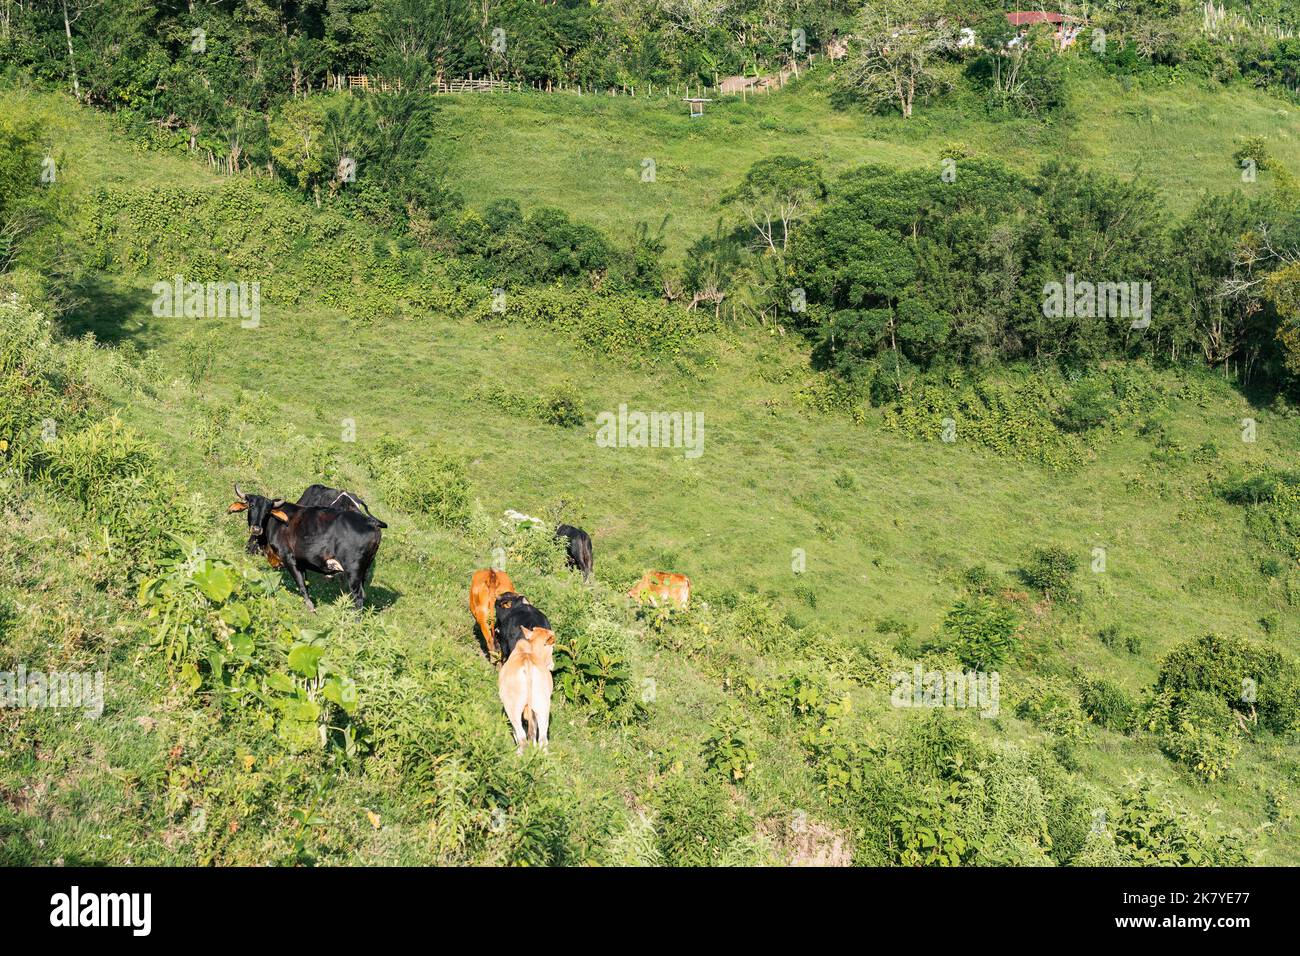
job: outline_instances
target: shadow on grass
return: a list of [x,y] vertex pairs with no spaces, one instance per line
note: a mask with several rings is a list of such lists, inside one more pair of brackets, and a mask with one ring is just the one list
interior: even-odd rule
[[[305,572],[304,577],[309,595],[314,603],[319,606],[333,603],[342,598],[351,604],[351,597],[344,575],[340,574],[328,578],[313,572]],[[402,596],[402,592],[368,583],[365,588],[365,607],[378,612],[394,606]],[[296,584],[286,570],[282,575],[285,590],[296,597],[302,598]]]
[[491,662],[489,649],[476,621],[472,622],[470,634],[473,640],[477,645],[486,661]]
[[88,272],[78,276],[70,287],[72,306],[62,316],[59,323],[65,334],[76,338],[90,332],[101,342],[114,345],[132,343],[145,348],[158,343],[145,341],[149,336],[148,324],[140,319],[143,314],[148,316],[153,299],[146,290],[119,286],[98,273]]

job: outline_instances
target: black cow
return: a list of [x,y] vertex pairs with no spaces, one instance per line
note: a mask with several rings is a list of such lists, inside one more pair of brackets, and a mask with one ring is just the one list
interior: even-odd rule
[[522,636],[522,628],[534,629],[539,628],[551,629],[550,623],[544,614],[526,598],[515,592],[507,592],[498,596],[495,603],[494,638],[500,650],[502,661],[508,661],[511,653]]
[[354,510],[300,506],[252,494],[244,495],[236,485],[237,501],[230,506],[229,512],[247,511],[250,534],[250,554],[262,549],[273,567],[286,566],[299,588],[308,609],[315,610],[307,591],[302,572],[311,571],[327,576],[345,573],[353,601],[358,611],[364,607],[364,582],[382,539],[382,522]]
[[373,516],[365,501],[354,493],[345,490],[332,488],[319,484],[312,484],[302,494],[296,503],[302,507],[313,507],[334,508],[347,511],[362,511],[377,522],[380,528],[387,528],[386,524]]
[[567,524],[560,524],[556,530],[556,539],[562,538],[566,540],[568,566],[581,571],[585,580],[589,580],[591,576],[593,567],[593,551],[591,538],[584,530]]
[[[354,493],[318,484],[312,484],[302,494],[296,503],[302,507],[320,507],[359,512],[363,509],[381,528],[387,528],[386,524],[373,516],[364,500]],[[263,553],[266,547],[265,521],[258,521],[259,531],[251,533],[245,549],[250,554]],[[250,514],[250,528],[253,525]]]

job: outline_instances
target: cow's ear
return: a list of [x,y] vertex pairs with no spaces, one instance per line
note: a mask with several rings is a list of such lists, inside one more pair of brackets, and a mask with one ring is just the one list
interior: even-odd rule
[[548,636],[545,642],[546,645],[555,645],[555,636],[553,632],[548,632]]
[[274,509],[270,512],[271,515],[285,523],[289,523],[289,516],[283,511],[278,509]]
[[247,510],[248,505],[244,502],[240,501],[235,501],[229,507],[227,513],[232,513],[241,512]]
[[521,627],[521,633],[524,639],[531,641],[533,637],[533,630],[529,628],[525,627]]

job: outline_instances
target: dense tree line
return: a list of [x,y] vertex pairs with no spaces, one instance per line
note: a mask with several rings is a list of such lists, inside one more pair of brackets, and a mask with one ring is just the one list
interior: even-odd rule
[[[908,114],[916,98],[948,88],[963,70],[1005,105],[1038,111],[1053,106],[1050,30],[1041,29],[1014,47],[1004,11],[1035,6],[1011,0],[694,0],[249,0],[163,0],[6,0],[0,8],[0,61],[63,85],[89,103],[134,110],[190,130],[196,139],[241,127],[282,99],[323,87],[329,75],[365,72],[417,83],[433,78],[493,74],[520,81],[601,87],[686,80],[711,84],[718,76],[767,71],[799,50],[816,50],[836,36],[849,41],[848,86],[880,94]],[[1087,14],[1089,27],[1074,50],[1120,73],[1173,67],[1223,80],[1245,77],[1261,85],[1294,90],[1300,77],[1300,40],[1291,36],[1300,18],[1283,0],[1227,1],[1222,17],[1189,0],[1104,0],[1087,4],[1065,0],[1049,6],[1070,14]],[[960,29],[975,30],[977,43],[956,45]]]
[[63,82],[90,101],[114,106],[154,104],[182,106],[184,88],[195,82],[247,108],[263,108],[275,98],[321,84],[327,73],[372,73],[419,78],[493,74],[520,80],[578,83],[597,86],[676,79],[713,82],[715,76],[768,67],[791,54],[793,29],[800,29],[812,49],[856,8],[852,0],[585,0],[269,0],[153,3],[148,0],[9,0],[0,11],[0,47],[9,61]]
[[[953,367],[1024,361],[1080,366],[1110,359],[1144,357],[1159,364],[1202,364],[1257,383],[1293,383],[1300,366],[1300,226],[1292,190],[1204,197],[1185,217],[1172,217],[1151,187],[1052,162],[1028,177],[994,162],[949,156],[934,168],[903,170],[873,165],[856,168],[826,186],[814,163],[776,156],[756,164],[736,194],[748,207],[733,219],[734,231],[695,245],[693,269],[683,271],[688,293],[711,281],[726,302],[760,302],[755,312],[803,331],[821,365],[885,398],[915,378]],[[1070,297],[1070,305],[1053,308],[1053,295]]]

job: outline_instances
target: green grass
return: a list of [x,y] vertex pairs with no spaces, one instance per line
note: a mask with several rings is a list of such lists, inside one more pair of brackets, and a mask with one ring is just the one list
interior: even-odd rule
[[[444,111],[442,146],[452,171],[451,180],[471,204],[482,206],[497,198],[514,198],[525,206],[554,205],[619,236],[641,220],[656,226],[669,215],[669,252],[679,255],[694,238],[710,233],[721,212],[716,201],[759,159],[784,152],[817,159],[832,175],[866,162],[905,167],[933,166],[938,176],[941,147],[952,141],[965,143],[976,156],[1000,160],[1028,172],[1050,159],[1074,160],[1089,168],[1126,178],[1139,175],[1159,189],[1174,210],[1186,210],[1202,192],[1227,192],[1242,185],[1232,154],[1238,139],[1265,135],[1279,161],[1293,170],[1300,168],[1300,113],[1290,104],[1245,88],[1211,89],[1189,84],[1126,90],[1117,79],[1088,76],[1071,87],[1069,118],[1049,123],[1033,121],[993,122],[949,104],[918,112],[911,120],[832,108],[828,78],[816,72],[780,92],[742,100],[729,96],[707,106],[705,118],[692,120],[679,99],[526,94],[449,96],[438,100]],[[655,182],[642,182],[642,161],[655,160]]]
[[[1124,433],[1073,472],[1053,472],[961,444],[914,443],[868,420],[815,412],[796,397],[797,384],[815,378],[797,341],[755,328],[727,329],[681,360],[647,364],[620,356],[593,356],[562,335],[436,313],[371,327],[310,303],[264,311],[260,331],[211,320],[158,319],[149,312],[149,267],[103,278],[125,305],[114,313],[73,315],[72,325],[155,352],[153,393],[124,388],[104,350],[87,364],[123,418],[155,442],[211,513],[208,552],[237,560],[246,529],[223,512],[235,479],[246,489],[291,496],[319,477],[312,454],[336,457],[343,486],[360,490],[389,525],[371,586],[379,624],[356,633],[330,584],[315,620],[290,592],[278,597],[305,625],[334,624],[360,668],[397,668],[413,689],[400,705],[419,710],[450,673],[469,729],[500,746],[492,759],[514,766],[493,672],[479,651],[465,602],[470,573],[490,560],[486,537],[448,532],[389,507],[360,462],[381,435],[440,445],[463,453],[482,513],[560,511],[595,539],[596,597],[614,604],[646,567],[686,572],[706,603],[751,591],[768,597],[800,623],[824,625],[839,642],[891,649],[874,623],[893,616],[930,639],[959,593],[958,573],[976,563],[1010,575],[1033,547],[1062,546],[1081,560],[1082,609],[1074,618],[1056,609],[1031,619],[1029,633],[1052,667],[1111,677],[1135,695],[1154,678],[1158,658],[1179,642],[1213,629],[1264,639],[1258,619],[1277,614],[1281,645],[1296,653],[1300,616],[1260,574],[1241,511],[1209,494],[1203,465],[1156,466],[1150,441]],[[1094,80],[1075,97],[1096,106],[1064,132],[966,121],[945,112],[913,123],[832,111],[817,82],[755,103],[714,103],[704,121],[687,120],[681,104],[567,96],[446,99],[454,184],[474,203],[505,196],[558,206],[611,231],[671,212],[674,249],[710,227],[720,194],[759,156],[785,151],[821,156],[832,171],[866,161],[923,166],[951,138],[1028,169],[1050,155],[1068,155],[1115,174],[1141,167],[1182,207],[1200,190],[1233,188],[1232,138],[1268,130],[1279,158],[1294,163],[1295,113],[1243,91],[1210,92],[1191,87],[1121,95],[1110,80]],[[283,847],[290,803],[275,793],[276,768],[255,763],[246,786],[265,801],[247,812],[265,831],[230,837],[220,850],[189,829],[194,808],[234,799],[179,776],[188,750],[239,750],[210,732],[210,715],[179,693],[145,642],[145,627],[108,591],[77,582],[107,556],[67,505],[40,493],[3,517],[0,587],[23,597],[12,646],[40,654],[55,621],[76,622],[70,660],[110,663],[109,707],[102,721],[71,726],[64,714],[2,714],[0,840],[18,839],[35,862],[262,862]],[[716,670],[740,647],[679,655],[642,625],[631,623],[634,672],[655,679],[658,694],[642,726],[605,728],[557,699],[548,764],[583,807],[612,804],[624,824],[612,861],[637,860],[629,842],[670,753],[696,752],[728,695]],[[1097,729],[1080,750],[1077,780],[1123,794],[1137,771],[1164,782],[1185,806],[1218,809],[1218,824],[1254,832],[1265,820],[1265,788],[1295,785],[1300,745],[1286,741],[1248,744],[1228,778],[1205,786],[1182,773],[1148,740]],[[408,801],[379,760],[328,796],[320,846],[329,862],[418,863],[434,858],[436,797]],[[1189,447],[1214,440],[1225,463],[1286,466],[1300,440],[1300,420],[1251,405],[1226,382],[1206,376],[1168,377],[1167,432]],[[127,150],[104,119],[43,98],[29,105],[55,116],[70,158],[68,188],[178,182],[213,189],[220,180],[186,159]],[[733,799],[760,821],[783,821],[797,809],[832,820],[790,731],[753,717],[758,770]],[[593,416],[619,407],[704,412],[704,456],[688,461],[679,450],[597,448]],[[578,379],[587,424],[565,430],[475,399],[478,387],[499,383],[530,396],[560,378]],[[241,434],[237,419],[210,459],[194,443],[211,409],[240,395],[268,424]],[[919,716],[890,708],[886,688],[855,688],[856,715],[892,734]],[[1252,844],[1263,863],[1300,864],[1300,828],[1293,820],[1267,831]],[[217,333],[215,365],[195,388],[178,373],[198,334]],[[964,721],[979,736],[1033,744],[1044,734],[1006,712],[996,722]],[[1096,632],[1110,624],[1144,639],[1138,656],[1104,647]],[[511,567],[520,586],[579,589]],[[657,183],[639,182],[641,157],[657,157]],[[1239,441],[1243,417],[1259,420],[1257,444]],[[754,374],[759,365],[790,370],[781,385]],[[1108,551],[1104,575],[1087,570],[1094,546]],[[794,548],[807,552],[806,573],[791,572]],[[355,422],[356,444],[341,441],[344,419]]]

